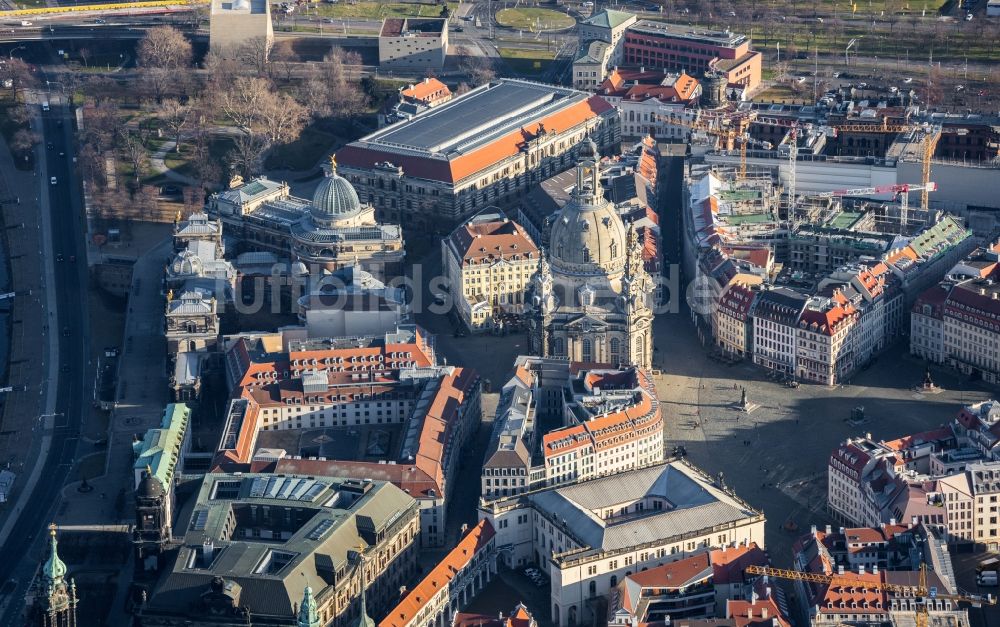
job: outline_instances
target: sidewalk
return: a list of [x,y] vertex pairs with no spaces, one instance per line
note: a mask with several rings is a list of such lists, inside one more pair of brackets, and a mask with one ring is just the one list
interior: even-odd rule
[[[80,492],[80,482],[69,483],[63,490],[63,499],[66,506],[59,516],[59,523],[69,525],[91,523],[95,520],[126,522],[133,519],[131,500],[133,489],[132,437],[158,425],[166,405],[170,402],[168,380],[165,371],[167,361],[163,329],[164,298],[160,290],[163,266],[172,249],[171,239],[166,237],[136,260],[125,325],[124,342],[120,359],[117,398],[119,402],[110,419],[105,474],[87,480],[92,491]],[[118,516],[116,500],[124,490],[123,508]]]

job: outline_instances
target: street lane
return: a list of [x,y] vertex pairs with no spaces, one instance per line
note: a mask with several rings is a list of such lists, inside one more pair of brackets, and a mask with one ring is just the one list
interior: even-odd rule
[[[40,478],[6,543],[0,547],[0,581],[15,580],[16,588],[0,619],[0,625],[19,625],[24,593],[40,556],[44,554],[43,530],[47,521],[51,520],[62,489],[75,460],[82,416],[86,408],[86,382],[90,377],[87,356],[87,325],[85,293],[87,282],[83,228],[82,192],[75,175],[71,172],[73,158],[71,110],[54,88],[49,95],[50,111],[42,114],[43,124],[40,130],[48,177],[55,177],[56,185],[40,178],[39,185],[49,185],[49,206],[53,254],[63,256],[64,261],[55,263],[55,284],[60,328],[49,328],[49,333],[59,333],[59,374],[56,395],[55,414],[62,414],[63,420],[53,422],[52,439]],[[51,141],[52,149],[45,147]]]

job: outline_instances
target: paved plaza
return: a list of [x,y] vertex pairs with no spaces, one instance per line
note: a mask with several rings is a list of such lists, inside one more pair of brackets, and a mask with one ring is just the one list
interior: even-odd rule
[[[827,457],[834,447],[848,437],[869,434],[878,439],[891,439],[951,422],[962,404],[990,398],[990,391],[939,369],[931,372],[942,393],[926,395],[913,392],[912,387],[923,379],[925,364],[908,355],[904,340],[883,353],[872,367],[859,373],[849,385],[830,387],[803,384],[794,390],[767,379],[765,372],[747,362],[730,366],[708,359],[695,334],[693,326],[686,314],[659,315],[655,326],[656,364],[664,373],[656,379],[660,398],[665,403],[667,448],[683,444],[691,461],[716,477],[720,473],[737,494],[768,516],[767,545],[773,561],[780,566],[790,566],[792,541],[812,524],[824,525],[831,522],[825,513]],[[740,402],[742,386],[746,387],[749,401],[760,406],[748,414],[733,407]],[[853,408],[863,405],[867,423],[856,426],[847,423]]]

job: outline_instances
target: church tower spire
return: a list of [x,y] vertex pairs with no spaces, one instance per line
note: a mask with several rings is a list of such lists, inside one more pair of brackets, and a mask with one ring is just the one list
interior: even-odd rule
[[76,613],[77,599],[75,581],[66,581],[67,566],[58,555],[57,527],[54,523],[49,526],[50,541],[49,555],[42,567],[39,579],[36,584],[31,614],[30,625],[42,627],[76,627]]
[[299,609],[297,621],[297,627],[320,627],[320,621],[315,597],[313,596],[311,587],[306,586],[303,592],[303,598]]

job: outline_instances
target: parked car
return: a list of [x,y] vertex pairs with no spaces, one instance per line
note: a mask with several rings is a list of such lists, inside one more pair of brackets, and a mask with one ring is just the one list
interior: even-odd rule
[[52,185],[56,185],[57,183],[57,178],[54,176],[50,178],[50,184]]

